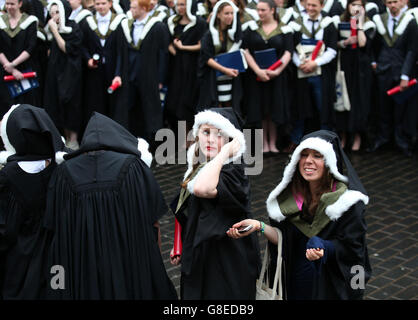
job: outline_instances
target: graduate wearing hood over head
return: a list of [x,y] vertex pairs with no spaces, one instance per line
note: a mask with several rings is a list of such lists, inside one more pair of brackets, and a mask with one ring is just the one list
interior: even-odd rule
[[45,110],[25,104],[13,106],[4,116],[1,123],[1,135],[6,151],[0,152],[1,163],[5,165],[0,171],[0,298],[7,299],[44,299],[47,282],[46,276],[48,272],[46,268],[47,256],[50,240],[43,226],[43,219],[45,212],[48,182],[58,163],[62,161],[65,153],[65,146],[59,133]]
[[78,149],[77,134],[81,128],[81,105],[82,101],[81,97],[82,89],[81,82],[82,78],[81,57],[81,44],[83,36],[77,24],[73,21],[68,19],[71,13],[71,8],[67,1],[54,0],[49,3],[48,8],[51,18],[48,22],[46,27],[48,38],[51,42],[47,73],[45,86],[44,99],[45,108],[58,128],[64,131],[67,146],[72,149]]
[[[283,235],[284,287],[284,295],[287,300],[336,299],[362,299],[365,286],[371,275],[371,270],[366,242],[365,206],[369,200],[365,190],[349,160],[342,149],[337,134],[324,130],[320,130],[304,136],[300,144],[295,150],[288,164],[285,168],[282,180],[270,194],[266,202],[271,226],[256,220],[244,220],[233,225],[229,232],[230,237],[238,239],[260,229],[272,245],[277,245],[277,233],[272,226],[280,229]],[[249,224],[253,225],[253,230],[240,235],[236,229]],[[357,274],[359,281],[352,281]],[[276,247],[270,252],[278,252]],[[345,167],[346,175],[342,174]],[[277,261],[274,256],[271,261]]]
[[196,114],[193,129],[195,142],[189,149],[187,154],[188,170],[186,171],[179,196],[172,202],[172,209],[182,229],[183,251],[181,255],[173,252],[171,259],[172,264],[181,263],[181,291],[182,299],[201,299],[205,300],[222,299],[255,299],[255,285],[259,270],[259,249],[256,235],[236,241],[227,237],[226,231],[237,220],[250,218],[252,215],[250,211],[250,187],[249,180],[245,173],[243,164],[233,163],[241,160],[246,149],[245,140],[237,117],[231,108],[214,108]]
[[158,221],[168,210],[159,186],[150,169],[152,157],[148,150],[148,144],[142,139],[137,139],[119,124],[107,117],[98,113],[94,113],[86,128],[79,150],[68,155],[50,180],[45,226],[53,233],[53,240],[49,256],[50,265],[62,265],[65,271],[65,290],[49,290],[47,298],[56,299],[177,299],[176,291],[166,273],[159,248],[159,228]]
[[[232,107],[240,115],[240,107],[242,92],[239,73],[237,69],[225,67],[215,61],[215,56],[224,53],[228,53],[240,50],[242,39],[242,33],[240,21],[238,16],[239,10],[235,4],[228,0],[222,0],[215,3],[209,25],[209,30],[206,32],[201,41],[201,50],[199,60],[198,73],[199,93],[198,106],[202,109],[210,108],[214,106]],[[219,71],[223,74],[217,77],[217,71]]]

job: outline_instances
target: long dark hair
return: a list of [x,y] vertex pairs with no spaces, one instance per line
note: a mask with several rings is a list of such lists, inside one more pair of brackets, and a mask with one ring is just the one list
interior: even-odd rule
[[280,18],[277,12],[277,7],[276,3],[272,0],[259,0],[259,3],[264,3],[268,4],[268,5],[270,9],[274,9],[273,17],[279,24],[280,22]]
[[311,216],[314,216],[318,206],[320,198],[323,194],[332,190],[333,177],[328,168],[329,167],[324,167],[324,172],[322,177],[320,181],[320,187],[315,195],[312,195],[309,187],[309,183],[301,176],[298,166],[297,167],[291,183],[291,189],[293,194],[295,195],[300,193],[303,197],[304,201],[307,205],[308,211]]
[[[345,21],[346,22],[350,21],[351,16],[351,12],[349,10],[349,5],[355,1],[358,1],[356,0],[348,0],[347,3],[345,11],[343,12],[341,21]],[[366,2],[365,0],[360,0],[362,5],[364,9],[365,8]]]

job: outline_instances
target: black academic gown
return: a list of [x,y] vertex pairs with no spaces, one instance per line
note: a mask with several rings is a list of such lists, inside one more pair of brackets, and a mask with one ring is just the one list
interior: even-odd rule
[[[362,266],[364,271],[364,285],[370,279],[371,270],[366,243],[365,235],[367,228],[364,215],[366,206],[361,202],[357,202],[346,211],[335,221],[331,221],[315,235],[325,240],[331,240],[335,249],[335,255],[328,258],[326,262],[320,266],[319,262],[307,262],[307,266],[311,263],[312,277],[311,287],[313,292],[292,292],[291,288],[295,288],[291,275],[298,260],[305,259],[306,242],[310,239],[304,234],[287,218],[279,223],[270,218],[271,225],[278,228],[282,231],[283,239],[284,283],[284,294],[288,299],[337,300],[351,300],[362,299],[364,292],[364,288],[358,288],[351,283],[358,283],[353,278],[357,273],[352,271],[354,266]],[[271,266],[274,272],[277,251],[277,247],[269,243],[272,248]],[[301,211],[294,214],[300,215]],[[301,288],[300,283],[297,289]]]
[[[246,115],[246,121],[247,125],[252,125],[256,124],[260,127],[263,119],[268,116],[279,126],[288,122],[290,117],[289,112],[290,105],[289,92],[289,74],[286,69],[277,77],[267,82],[256,81],[257,76],[250,67],[243,76],[244,91],[243,100],[243,111]],[[264,50],[272,48],[276,49],[277,60],[281,58],[285,51],[293,53],[293,34],[290,28],[283,25],[279,24],[278,28],[274,31],[265,39],[259,29],[255,31],[247,29],[244,34],[243,43],[242,47],[249,50],[252,56],[255,57],[255,51]]]
[[[338,130],[354,133],[363,133],[367,130],[369,114],[371,106],[372,80],[371,56],[372,42],[375,32],[375,28],[370,28],[364,30],[367,40],[366,46],[362,47],[352,48],[351,45],[339,50],[341,68],[344,72],[351,108],[349,112],[336,112],[336,122]],[[338,40],[345,40],[345,37],[340,35]]]
[[[201,111],[213,107],[219,107],[216,77],[216,70],[207,65],[208,60],[216,55],[227,52],[223,51],[215,52],[215,49],[210,31],[208,30],[204,35],[201,42],[201,49],[199,59],[198,71],[199,97],[196,111]],[[241,114],[241,100],[243,92],[242,91],[241,78],[240,75],[232,80],[232,108],[239,114]],[[237,28],[240,28],[239,23]],[[240,40],[236,39],[237,43]]]
[[[319,118],[321,124],[325,124],[332,127],[335,121],[334,106],[334,102],[336,98],[335,91],[335,83],[336,59],[334,59],[330,62],[321,66],[322,74],[321,73],[322,93],[322,109]],[[296,86],[296,98],[294,111],[297,115],[293,115],[294,118],[305,119],[314,117],[317,111],[313,102],[314,100],[306,97],[309,91],[307,78],[297,79]],[[331,23],[323,29],[323,40],[326,47],[325,48],[329,47],[337,51],[337,45],[338,33],[333,23]],[[302,36],[302,32],[295,32],[295,45],[301,42]]]
[[[398,104],[391,98],[387,96],[386,91],[400,84],[400,75],[407,75],[411,79],[415,77],[416,49],[416,41],[418,34],[418,29],[416,21],[407,13],[403,15],[396,28],[393,39],[390,36],[387,29],[387,22],[390,15],[387,12],[382,14],[373,16],[373,20],[376,24],[377,30],[375,40],[373,44],[374,55],[377,63],[376,71],[379,94],[379,114],[380,122],[379,135],[386,139],[390,138],[392,131],[392,122],[395,129],[395,138],[398,144],[405,139],[401,136],[405,133],[412,137],[416,131],[416,121],[408,121],[415,116],[416,103],[413,98],[402,104]],[[404,19],[411,19],[404,28],[401,35],[396,32],[398,28],[402,28]]]
[[166,273],[157,240],[157,230],[153,225],[168,211],[161,190],[152,172],[140,158],[140,153],[136,149],[138,141],[123,128],[102,115],[94,114],[87,127],[79,150],[57,168],[50,181],[45,224],[53,236],[49,259],[51,265],[62,265],[65,271],[65,289],[49,290],[47,298],[56,299],[177,299],[175,289]]
[[128,79],[129,93],[128,106],[129,104],[130,130],[134,135],[143,137],[150,143],[154,142],[155,133],[163,127],[163,111],[161,105],[159,90],[159,84],[162,83],[164,77],[168,48],[169,39],[167,27],[158,18],[154,17],[147,20],[140,40],[136,46],[133,42],[133,20],[129,20],[129,30],[130,38],[128,39],[129,69]]
[[[173,121],[182,120],[187,120],[191,125],[196,108],[198,96],[197,75],[196,77],[198,64],[199,51],[192,52],[176,49],[176,56],[170,55],[169,62],[169,69],[167,82],[168,90],[165,105],[165,117]],[[204,33],[207,29],[207,25],[205,21],[198,16],[196,19],[196,25],[184,31],[185,25],[181,25],[173,21],[175,25],[174,30],[171,41],[176,38],[181,40],[183,45],[196,45],[201,39]]]
[[[84,108],[83,121],[85,125],[90,118],[93,111],[99,112],[108,116],[127,128],[127,107],[126,103],[127,87],[127,46],[123,31],[120,22],[120,16],[112,14],[107,35],[103,37],[98,30],[97,21],[95,16],[90,16],[85,19],[89,28],[83,26],[83,31],[84,35],[83,42],[83,63],[87,66],[87,61],[92,58],[94,54],[98,54],[100,58],[97,68],[93,69],[87,68],[85,74],[83,101]],[[122,85],[110,95],[107,91],[115,76],[120,76],[122,81]],[[102,46],[100,40],[102,38],[106,40],[104,46]]]
[[183,241],[181,290],[183,299],[209,300],[218,299],[227,300],[239,299],[244,300],[255,299],[255,285],[259,270],[259,253],[258,242],[256,234],[237,240],[228,237],[225,231],[238,221],[251,217],[250,208],[250,187],[248,177],[244,175],[244,168],[240,165],[227,164],[222,167],[217,188],[217,196],[213,199],[205,199],[190,195],[187,207],[187,218],[186,222],[180,218],[183,229]]
[[27,173],[21,169],[16,161],[6,164],[0,173],[0,254],[3,258],[0,276],[0,299],[44,299],[47,283],[46,277],[48,273],[47,254],[50,243],[50,239],[42,224],[45,212],[47,188],[49,180],[56,167],[54,162],[39,173]]
[[82,90],[81,81],[82,77],[81,60],[81,50],[82,34],[76,23],[68,20],[65,24],[73,30],[69,33],[60,33],[65,42],[66,53],[59,48],[57,43],[53,37],[51,44],[45,86],[44,100],[45,108],[57,127],[61,129],[65,128],[77,132],[81,125],[81,105],[82,99],[81,94]]
[[[6,14],[0,17],[6,25],[6,29],[0,29],[0,52],[4,54],[10,63],[24,51],[27,51],[32,56],[35,50],[37,43],[37,39],[36,35],[37,31],[37,24],[34,16],[23,14],[16,28],[12,30],[8,21],[8,17]],[[36,93],[35,95],[36,88],[14,98],[12,98],[6,85],[2,78],[6,75],[10,75],[2,68],[0,68],[0,118],[4,115],[13,104],[22,103],[34,104]],[[31,71],[35,71],[33,57],[31,57],[16,67],[20,72]]]

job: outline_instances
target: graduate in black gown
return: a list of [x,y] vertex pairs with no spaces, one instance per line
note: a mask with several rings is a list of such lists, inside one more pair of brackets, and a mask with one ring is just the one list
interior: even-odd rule
[[[213,10],[209,25],[209,29],[202,38],[198,70],[199,95],[197,111],[216,106],[232,107],[237,113],[241,114],[241,106],[240,106],[242,95],[241,79],[238,70],[225,67],[216,62],[214,57],[219,54],[236,51],[240,49],[242,41],[242,32],[238,15],[239,11],[235,4],[228,0],[221,0],[216,3]],[[223,74],[217,77],[217,71],[219,71]]]
[[47,257],[50,239],[46,231],[43,227],[43,220],[45,212],[48,182],[57,165],[63,158],[65,147],[60,135],[46,111],[43,109],[24,104],[20,104],[12,107],[4,116],[1,123],[1,137],[7,150],[0,153],[1,163],[6,165],[0,171],[0,299],[41,299],[45,298],[48,274]]
[[236,220],[251,218],[250,205],[251,196],[249,180],[245,173],[244,166],[233,162],[240,159],[245,151],[245,139],[234,111],[230,108],[213,108],[197,113],[192,131],[196,141],[189,149],[187,154],[188,166],[179,196],[172,202],[172,208],[182,228],[183,250],[181,256],[177,255],[171,257],[171,263],[176,264],[181,263],[181,291],[182,299],[201,299],[205,300],[222,299],[240,299],[249,300],[255,298],[255,285],[259,270],[259,249],[256,235],[238,241],[228,238],[226,231]]
[[[304,136],[299,146],[295,149],[287,166],[285,167],[282,180],[270,194],[266,202],[271,226],[256,220],[245,220],[234,224],[228,233],[231,237],[239,239],[257,230],[262,230],[272,248],[271,263],[270,274],[274,274],[274,270],[277,259],[277,233],[272,227],[280,228],[284,239],[282,245],[284,295],[286,300],[333,300],[362,299],[371,271],[366,241],[365,207],[368,203],[369,199],[365,190],[349,160],[341,147],[337,134],[326,130],[320,130]],[[253,225],[252,230],[244,234],[238,234],[237,229],[249,224]]]
[[3,79],[4,75],[13,75],[19,81],[23,79],[22,73],[32,71],[36,71],[34,68],[33,54],[35,50],[37,42],[36,34],[37,30],[37,18],[22,11],[23,0],[12,0],[7,2],[6,6],[8,13],[4,14],[0,17],[0,62],[2,66],[0,72],[0,117],[2,117],[13,104],[20,103],[25,103],[34,104],[37,88],[32,89],[24,93],[13,98],[10,93]]
[[47,30],[48,38],[51,42],[46,79],[44,97],[45,108],[58,128],[64,132],[66,143],[71,149],[78,149],[78,132],[81,126],[81,117],[82,89],[81,82],[82,78],[81,57],[81,50],[82,34],[77,24],[73,21],[68,19],[71,12],[71,8],[67,2],[62,2],[59,0],[52,0],[48,6],[51,18],[47,24]]
[[[128,65],[127,54],[127,46],[124,34],[121,25],[121,21],[127,17],[122,13],[118,14],[112,11],[112,0],[95,0],[95,14],[86,18],[89,28],[84,29],[83,46],[86,50],[83,50],[83,63],[88,67],[85,74],[84,99],[84,106],[83,122],[87,123],[93,111],[96,111],[106,115],[118,122],[126,128],[128,127],[128,120],[126,100],[127,90],[127,69]],[[108,88],[115,83],[119,83],[122,85],[111,94],[108,93]],[[94,59],[97,54],[97,60]]]
[[388,8],[388,12],[374,16],[373,20],[376,25],[377,31],[374,43],[374,54],[376,63],[374,67],[377,77],[378,93],[379,97],[378,101],[379,105],[378,110],[378,128],[376,138],[369,151],[376,151],[384,145],[391,141],[393,136],[396,145],[407,156],[411,156],[411,144],[416,132],[416,101],[409,99],[408,101],[396,102],[392,97],[388,97],[386,91],[396,86],[400,86],[402,91],[406,90],[409,80],[413,79],[415,75],[415,65],[416,61],[415,52],[417,44],[418,28],[415,18],[409,11],[402,10],[403,4],[400,0],[386,0],[386,4]]
[[167,82],[168,88],[165,104],[165,116],[172,125],[175,129],[177,120],[185,120],[188,128],[191,128],[197,104],[198,95],[197,76],[198,59],[201,46],[201,39],[207,28],[206,22],[201,18],[196,16],[192,11],[193,0],[181,0],[176,3],[177,14],[170,17],[167,22],[171,37],[171,42],[169,46],[170,57],[169,60],[169,69]]
[[156,132],[163,127],[163,113],[159,91],[162,87],[166,72],[165,67],[167,64],[169,39],[167,27],[158,17],[149,17],[149,0],[131,1],[132,19],[123,21],[123,29],[128,43],[129,65],[129,73],[127,77],[128,95],[129,97],[127,106],[129,111],[130,123],[130,130],[134,135],[144,137],[150,144],[152,149],[154,149],[154,137]]
[[[358,151],[361,146],[361,137],[367,132],[369,115],[371,103],[371,96],[372,70],[371,66],[372,58],[372,40],[375,34],[376,28],[374,23],[365,16],[365,1],[357,0],[349,0],[345,12],[340,16],[333,16],[334,23],[339,32],[339,39],[338,43],[339,53],[339,59],[342,71],[344,71],[350,104],[350,111],[336,111],[336,127],[340,135],[343,148],[348,144],[352,151]],[[356,19],[357,36],[351,36],[350,25],[350,19]]]
[[[323,16],[320,9],[324,6],[323,0],[307,0],[306,4],[307,14],[301,15],[295,22],[296,24],[292,27],[295,31],[295,42],[296,50],[294,51],[292,59],[297,68],[296,97],[295,103],[293,108],[295,113],[294,117],[293,130],[291,134],[291,139],[293,143],[298,144],[303,135],[305,128],[311,131],[318,128],[325,129],[332,129],[335,124],[334,102],[335,100],[335,81],[337,46],[337,42],[338,34],[331,17]],[[312,60],[312,53],[319,40],[324,41],[315,60]],[[310,123],[305,122],[306,119],[310,119]]]
[[161,190],[150,168],[153,156],[147,151],[148,145],[143,139],[136,139],[123,127],[109,118],[98,113],[94,113],[87,125],[79,150],[65,156],[66,161],[59,166],[50,180],[45,227],[50,230],[53,236],[49,258],[50,265],[61,265],[65,271],[65,289],[48,290],[48,298],[60,299],[177,299],[174,287],[167,275],[160,252],[158,220],[168,211]]
[[[257,7],[260,19],[256,30],[247,29],[244,34],[244,38],[242,47],[246,49],[245,55],[251,70],[248,70],[244,76],[246,81],[245,86],[243,104],[243,108],[247,117],[246,124],[263,128],[263,152],[269,152],[278,153],[277,144],[277,126],[281,126],[288,123],[289,119],[289,90],[290,90],[288,73],[285,69],[291,60],[291,54],[293,51],[293,31],[291,27],[285,25],[279,21],[276,12],[276,6],[272,0],[260,0]],[[272,64],[279,59],[282,61],[282,65],[274,71],[266,69],[270,66],[258,66],[255,54],[256,51],[275,49],[276,59]]]

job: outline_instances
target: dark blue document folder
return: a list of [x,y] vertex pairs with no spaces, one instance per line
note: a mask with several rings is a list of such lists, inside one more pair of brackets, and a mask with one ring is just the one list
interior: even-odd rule
[[[215,61],[223,66],[228,68],[237,69],[240,73],[245,71],[247,67],[247,64],[244,56],[240,49],[236,51],[230,52],[217,55],[214,58]],[[225,74],[219,71],[216,71],[216,77],[218,77]]]
[[254,57],[257,64],[261,69],[267,69],[272,65],[278,60],[276,50],[277,49],[271,48],[269,49],[268,49],[257,51],[254,52]]

